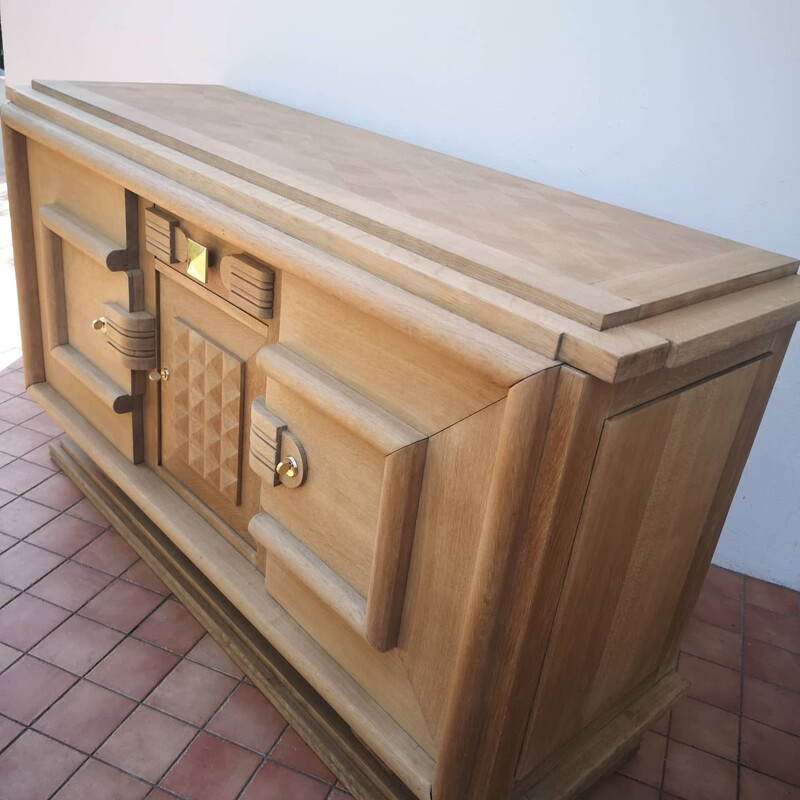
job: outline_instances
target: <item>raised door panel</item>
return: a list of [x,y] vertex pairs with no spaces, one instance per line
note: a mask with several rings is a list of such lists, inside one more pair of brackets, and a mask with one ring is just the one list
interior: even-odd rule
[[599,446],[519,764],[518,776],[523,777],[586,727],[607,714],[662,672],[685,581],[693,567],[702,537],[715,534],[709,522],[718,485],[736,437],[759,367],[760,359],[606,420]]
[[250,518],[259,510],[260,478],[250,469],[246,455],[246,433],[250,425],[250,405],[263,384],[263,376],[256,362],[257,353],[266,342],[267,328],[262,335],[227,315],[220,309],[179,285],[169,273],[159,273],[160,366],[167,379],[160,382],[161,433],[161,465],[239,536],[251,545],[253,540],[247,529]]
[[[283,345],[273,345],[264,349],[258,358],[266,374],[265,395],[256,401],[250,448],[251,463],[263,476],[261,503],[265,512],[254,519],[250,529],[271,555],[280,558],[343,617],[348,624],[380,650],[393,648],[398,634],[426,452],[427,437],[363,395]],[[293,449],[299,463],[297,476],[282,474]]]
[[171,321],[170,329],[172,356],[169,360],[171,365],[173,427],[165,436],[165,460],[178,459],[237,506],[241,498],[241,438],[244,403],[243,383],[244,373],[242,360],[178,317]]
[[144,371],[155,366],[155,322],[143,309],[143,277],[138,265],[136,196],[37,144],[28,141],[30,183],[40,295],[46,380],[134,463],[143,460],[142,407]]

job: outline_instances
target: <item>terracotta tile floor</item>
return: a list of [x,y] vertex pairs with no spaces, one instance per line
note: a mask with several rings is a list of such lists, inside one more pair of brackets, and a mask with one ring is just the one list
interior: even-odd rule
[[[179,798],[193,800],[344,800],[349,796],[321,762],[134,553],[49,459],[46,444],[61,432],[25,398],[18,362],[0,373],[0,800],[126,800]],[[594,800],[800,800],[800,607],[797,593],[712,567],[683,640],[678,667],[693,683],[692,693],[647,733],[636,757],[587,795]]]

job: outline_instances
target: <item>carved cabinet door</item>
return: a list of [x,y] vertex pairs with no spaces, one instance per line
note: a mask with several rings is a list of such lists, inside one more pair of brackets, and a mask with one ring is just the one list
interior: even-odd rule
[[161,435],[161,465],[178,481],[248,542],[252,541],[247,529],[248,521],[258,509],[259,481],[243,456],[243,446],[250,423],[250,406],[263,382],[256,359],[257,352],[266,342],[266,329],[262,335],[180,285],[166,273],[160,276],[160,363],[163,377],[160,383]]

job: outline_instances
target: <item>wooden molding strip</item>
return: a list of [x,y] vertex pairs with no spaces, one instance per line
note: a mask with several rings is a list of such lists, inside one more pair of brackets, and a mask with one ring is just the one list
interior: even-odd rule
[[[258,356],[259,366],[266,372],[268,380],[274,380],[292,390],[361,439],[368,442],[386,457],[380,499],[375,543],[365,610],[354,611],[354,603],[330,598],[360,596],[340,578],[316,581],[307,578],[314,572],[310,565],[316,565],[316,571],[331,571],[315,555],[303,562],[296,557],[284,558],[290,567],[300,565],[301,578],[312,591],[325,590],[325,601],[346,619],[349,625],[378,650],[383,652],[395,646],[398,639],[427,446],[427,437],[285,347],[277,344],[263,347]],[[251,466],[271,487],[279,484],[274,468],[281,435],[289,426],[265,406],[264,397],[255,398],[252,407],[250,445]]]
[[486,375],[500,386],[509,386],[554,364],[551,360],[509,339],[442,308],[254,218],[133,160],[70,131],[14,104],[6,103],[0,109],[3,118],[9,126],[108,178],[122,184],[182,218],[196,223],[211,233],[278,269],[286,270],[375,317]]
[[39,290],[35,246],[35,237],[28,171],[27,144],[25,137],[2,122],[2,136],[5,160],[8,200],[10,210],[13,250],[22,345],[25,386],[45,381],[44,354]]
[[800,276],[792,275],[729,295],[710,300],[685,309],[680,309],[637,323],[632,327],[652,332],[671,340],[667,366],[677,367],[766,334],[795,323],[800,316]]
[[248,527],[249,531],[259,543],[267,549],[267,558],[277,557],[308,589],[312,591],[345,621],[349,627],[361,636],[365,638],[366,601],[362,596],[295,537],[266,512],[262,512],[252,518]]
[[610,722],[598,730],[590,729],[577,746],[572,749],[568,757],[560,760],[549,772],[522,796],[522,800],[550,800],[555,797],[561,800],[571,800],[579,798],[603,776],[622,762],[631,751],[631,740],[644,733],[663,713],[674,705],[690,688],[689,682],[677,672],[672,672],[664,677],[649,690],[629,704],[627,708]]
[[364,741],[370,741],[374,752],[409,788],[419,800],[429,800],[434,763],[420,746],[326,653],[310,637],[264,590],[264,576],[235,551],[214,528],[192,509],[149,468],[132,464],[48,384],[36,384],[30,388],[30,394],[69,434],[89,457],[98,464],[113,483],[125,487],[125,492],[141,509],[220,590],[225,596],[325,699]]
[[604,290],[552,271],[530,258],[524,258],[367,199],[341,188],[331,186],[219,140],[207,137],[188,127],[174,124],[71,83],[67,94],[57,82],[33,81],[32,89],[174,150],[338,220],[344,221],[361,230],[501,289],[510,286],[522,297],[592,328],[603,329],[638,319],[639,305]]
[[141,400],[130,395],[122,389],[103,372],[96,367],[85,357],[70,345],[64,344],[51,349],[51,357],[73,375],[75,380],[87,388],[106,405],[118,414],[132,412]]
[[[39,207],[39,219],[41,224],[60,238],[78,249],[93,260],[104,265],[111,271],[127,270],[129,258],[127,250],[89,226],[81,220],[55,204]],[[138,264],[134,264],[130,267],[138,268]]]
[[629,298],[641,304],[640,319],[644,319],[772,281],[796,273],[799,260],[744,245],[734,252],[667,267],[657,271],[652,270],[629,276],[607,280],[594,285]]
[[268,379],[273,379],[300,395],[328,416],[360,438],[366,440],[382,453],[387,454],[423,439],[425,435],[394,416],[370,400],[282,345],[274,344],[261,349],[257,357],[259,366],[267,373]]
[[386,461],[379,507],[378,525],[367,599],[365,633],[367,639],[377,650],[384,651],[396,646],[400,630],[423,475],[427,449],[427,438],[391,453]]

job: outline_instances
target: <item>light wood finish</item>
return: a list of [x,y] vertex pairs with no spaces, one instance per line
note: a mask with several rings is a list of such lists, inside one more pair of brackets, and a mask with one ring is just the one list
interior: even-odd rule
[[666,365],[676,367],[775,331],[795,322],[800,314],[800,276],[793,275],[728,296],[704,302],[690,309],[673,311],[639,325],[655,333],[668,336],[672,342]]
[[[622,324],[641,314],[641,305],[595,286],[609,275],[642,274],[645,266],[654,271],[712,258],[735,274],[744,246],[494,171],[218,87],[157,87],[145,84],[73,84],[35,81],[32,87],[201,160],[337,218],[501,288],[507,288],[547,308],[599,328]],[[236,102],[241,115],[234,127],[223,121],[228,104]],[[410,179],[420,188],[415,192],[405,191]]]
[[[605,425],[561,597],[518,772],[523,776],[661,666],[660,658],[667,631],[709,510],[758,370],[755,362],[610,419]],[[624,461],[635,465],[635,474],[620,486],[619,465]],[[634,652],[633,642],[644,644]]]
[[42,331],[34,236],[34,228],[28,170],[27,139],[2,122],[2,133],[9,207],[10,207],[14,262],[23,352],[23,367],[26,386],[44,381],[46,376]]
[[[507,397],[499,435],[498,454],[493,464],[484,520],[475,560],[475,567],[467,601],[463,635],[459,647],[452,686],[444,713],[442,737],[434,789],[437,798],[465,798],[470,791],[471,780],[469,771],[464,769],[464,757],[475,753],[484,723],[489,713],[488,696],[485,689],[496,669],[496,644],[503,632],[496,622],[503,618],[507,609],[507,596],[516,565],[519,543],[526,533],[524,508],[529,499],[530,488],[538,471],[559,370],[548,370],[512,387]],[[470,703],[463,702],[464,696],[472,698]]]
[[243,254],[223,256],[220,263],[221,278],[228,291],[228,298],[232,303],[258,318],[269,319],[273,317],[274,297],[274,270]]
[[40,223],[59,238],[67,242],[82,252],[92,260],[104,265],[112,272],[128,268],[128,254],[126,249],[94,229],[55,204],[41,206],[38,213]]
[[103,331],[93,329],[93,320],[103,317],[106,302],[116,303],[123,311],[138,312],[141,301],[141,272],[133,261],[137,251],[128,249],[137,222],[128,220],[128,199],[124,190],[33,143],[28,144],[31,198],[35,212],[38,283],[41,300],[43,336],[47,346],[43,355],[49,381],[74,402],[81,403],[98,426],[135,464],[143,459],[141,385],[126,358],[109,345]]
[[7,143],[23,322],[32,394],[80,444],[57,449],[62,464],[236,656],[254,668],[255,684],[274,695],[359,797],[447,800],[575,797],[634,751],[648,725],[687,689],[674,667],[681,631],[695,601],[800,309],[798,261],[550,189],[216,87],[41,84],[16,91],[1,111]]
[[106,303],[104,307],[104,318],[107,343],[119,353],[120,362],[130,370],[150,370],[156,366],[155,317],[144,311],[128,312],[115,303]]
[[[257,412],[256,459],[264,468],[263,508],[300,540],[293,547],[309,549],[306,564],[318,559],[347,582],[339,607],[353,609],[353,593],[366,600],[365,622],[358,629],[379,651],[394,647],[399,631],[425,457],[426,436],[282,345],[272,345],[259,352],[259,363],[268,378],[264,412]],[[303,444],[303,475],[308,481],[302,491],[290,492],[270,475],[268,447],[259,447],[259,442],[272,443],[277,450],[278,440],[288,432]],[[356,612],[346,614],[350,624]],[[330,587],[330,580],[318,585]]]
[[249,544],[254,544],[248,529],[249,520],[259,511],[260,478],[249,467],[241,449],[250,427],[251,403],[263,390],[263,373],[257,364],[257,354],[266,341],[266,328],[259,334],[230,317],[209,302],[210,293],[206,291],[204,299],[185,289],[186,283],[197,284],[167,268],[167,272],[159,273],[160,365],[170,370],[170,379],[159,383],[161,426],[161,464]]
[[546,773],[547,777],[523,795],[523,800],[550,800],[556,798],[571,800],[583,796],[588,789],[605,775],[620,766],[631,753],[631,743],[638,745],[643,734],[690,689],[688,681],[678,673],[672,672],[627,706],[626,710],[598,729],[589,729],[566,759],[561,760],[557,767]]
[[179,225],[179,220],[154,206],[145,210],[145,244],[147,251],[163,262],[170,265],[182,260],[176,254],[175,230]]
[[249,444],[249,455],[251,467],[260,475],[263,481],[267,481],[273,486],[277,486],[280,481],[276,468],[280,460],[280,452],[282,437],[287,428],[287,424],[270,411],[266,406],[263,395],[254,400],[251,409],[251,420]]
[[173,335],[170,380],[174,382],[174,395],[172,401],[174,412],[174,457],[183,461],[233,503],[239,505],[241,486],[241,446],[243,407],[243,361],[207,337],[180,318],[175,318],[171,328]]
[[[331,610],[355,632],[366,639],[366,600],[334,571],[268,514],[262,512],[251,519],[250,530],[258,543],[262,544],[271,558],[278,558],[289,572],[322,600],[327,608]],[[267,589],[272,590],[271,580],[267,575]]]

